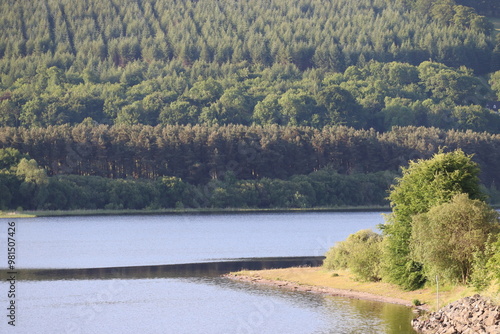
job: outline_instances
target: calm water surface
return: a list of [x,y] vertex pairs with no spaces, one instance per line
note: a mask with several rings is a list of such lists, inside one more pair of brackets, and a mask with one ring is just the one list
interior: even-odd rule
[[49,217],[17,220],[17,235],[19,247],[18,267],[27,268],[92,268],[97,267],[188,263],[236,258],[288,256],[322,256],[335,242],[343,240],[350,234],[365,228],[374,228],[384,220],[380,212],[361,213],[275,213],[206,215],[133,216],[85,217]]
[[[412,315],[407,308],[388,304],[327,297],[304,293],[288,292],[269,287],[258,287],[217,277],[157,278],[153,277],[146,279],[125,278],[121,279],[16,281],[16,328],[9,327],[5,315],[0,318],[0,333],[225,333],[414,333],[408,325]],[[373,228],[384,220],[379,213],[288,213],[284,214],[249,214],[149,216],[75,217],[16,219],[16,233],[18,268],[82,268],[199,262],[254,257],[323,255],[331,245],[359,229]],[[0,282],[0,309],[6,310],[8,283]],[[5,241],[0,239],[0,268],[6,269]],[[0,234],[6,236],[7,220],[0,220]]]

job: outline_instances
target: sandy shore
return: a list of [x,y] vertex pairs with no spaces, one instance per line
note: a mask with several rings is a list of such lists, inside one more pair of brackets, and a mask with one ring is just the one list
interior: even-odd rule
[[[271,286],[293,291],[300,291],[325,295],[367,300],[403,305],[409,307],[415,307],[414,305],[406,300],[402,299],[378,295],[360,291],[339,289],[328,287],[305,285],[287,281],[266,279],[256,275],[248,276],[242,275],[228,274],[223,276],[233,280],[253,284]],[[426,309],[425,305],[416,307],[418,309]]]

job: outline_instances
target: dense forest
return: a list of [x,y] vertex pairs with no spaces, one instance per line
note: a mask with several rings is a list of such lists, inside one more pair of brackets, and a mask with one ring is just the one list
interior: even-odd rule
[[495,201],[498,196],[495,186],[499,181],[497,149],[500,131],[500,114],[491,108],[491,103],[500,99],[500,39],[488,17],[498,16],[498,1],[441,0],[303,0],[239,1],[101,0],[69,0],[19,1],[0,1],[0,208],[52,209],[87,208],[240,207],[298,207],[387,204],[386,191],[400,169],[409,159],[424,158],[441,148],[450,149],[461,148],[482,165],[481,180]]
[[[497,99],[486,78],[476,76],[500,70],[500,48],[491,23],[472,9],[450,1],[330,0],[262,1],[202,1],[129,0],[118,4],[112,1],[5,1],[1,3],[0,80],[0,125],[29,127],[79,123],[88,117],[101,124],[267,124],[320,126],[341,124],[384,131],[395,125],[452,127],[456,124],[443,124],[439,118],[444,113],[458,119],[458,127],[498,132],[498,124],[484,107],[486,101]],[[469,118],[479,119],[486,124],[470,124]]]
[[456,69],[442,64],[426,61],[417,66],[396,62],[384,63],[372,61],[364,65],[348,67],[343,73],[324,74],[321,70],[301,72],[294,66],[276,66],[262,71],[258,77],[228,84],[212,78],[198,80],[189,89],[183,86],[176,92],[169,89],[161,79],[147,80],[131,86],[120,83],[92,84],[83,83],[73,84],[61,70],[55,67],[41,70],[28,81],[20,79],[16,82],[16,89],[6,92],[0,105],[0,123],[9,126],[36,127],[65,124],[75,125],[85,121],[100,124],[120,124],[124,125],[143,124],[150,125],[201,124],[210,125],[219,124],[309,126],[320,128],[324,126],[342,125],[388,132],[393,126],[431,126],[447,129],[459,129],[500,133],[500,115],[484,106],[488,101],[496,101],[496,93],[500,93],[500,71],[491,77],[491,87],[485,79],[474,76],[470,70],[463,68]]
[[396,127],[390,132],[383,133],[340,126],[324,128],[320,130],[309,127],[251,126],[148,126],[97,126],[80,124],[74,128],[66,125],[32,129],[18,128],[0,128],[0,135],[0,168],[0,188],[4,192],[3,207],[46,208],[127,208],[140,209],[148,207],[163,208],[184,207],[257,207],[264,208],[362,205],[386,205],[387,190],[399,171],[399,167],[411,160],[428,157],[442,148],[449,150],[461,148],[466,152],[475,153],[474,160],[482,166],[481,181],[495,203],[500,199],[496,186],[500,180],[500,135],[433,128]]

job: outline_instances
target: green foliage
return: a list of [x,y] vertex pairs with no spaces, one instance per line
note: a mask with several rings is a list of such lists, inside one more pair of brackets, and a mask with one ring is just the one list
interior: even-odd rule
[[491,88],[496,92],[498,100],[499,98],[500,100],[500,71],[496,71],[498,72],[495,72],[491,75],[490,80]]
[[362,109],[350,92],[338,86],[326,86],[318,94],[317,100],[319,105],[325,109],[325,118],[324,125],[343,125],[354,126],[359,124],[357,123],[363,124],[364,120],[360,114]]
[[49,179],[45,170],[39,167],[37,162],[33,159],[22,158],[17,167],[16,172],[16,176],[22,180],[19,189],[19,193],[23,203],[23,207],[41,208],[48,194],[47,187]]
[[3,148],[5,149],[0,149],[0,173],[3,172],[8,172],[10,171],[17,166],[23,157],[23,156],[17,149],[11,148]]
[[[447,114],[451,114],[456,106],[481,105],[488,99],[488,85],[479,81],[468,68],[482,74],[498,70],[498,46],[487,20],[470,9],[450,1],[414,1],[410,7],[405,1],[337,0],[312,0],[305,4],[297,0],[247,1],[235,7],[225,2],[215,4],[211,1],[126,0],[115,5],[111,0],[72,1],[63,0],[38,4],[24,0],[0,3],[2,13],[0,49],[0,126],[43,127],[62,124],[78,124],[88,117],[101,124],[252,124],[306,125],[320,128],[326,125],[343,124],[386,131],[395,125],[435,126],[500,132],[499,125],[491,126],[490,119],[500,116],[487,115],[488,121],[464,122],[462,118],[433,119],[435,105],[445,105]],[[409,99],[408,103],[390,106],[383,102],[385,97]],[[337,82],[321,82],[334,73],[341,74]],[[433,105],[422,103],[430,99]]]
[[323,266],[327,269],[331,270],[340,269],[349,269],[358,279],[366,281],[377,281],[381,279],[380,270],[380,262],[382,250],[382,236],[370,230],[362,230],[348,236],[347,240],[339,242],[327,252]]
[[29,160],[25,158],[22,158],[17,166],[16,175],[20,177],[27,183],[32,183],[41,186],[48,184],[48,178],[45,170],[39,167],[37,162],[33,159]]
[[486,249],[484,257],[488,258],[486,265],[487,271],[498,283],[500,280],[500,240],[498,237],[494,242],[490,243]]
[[477,164],[472,161],[471,157],[464,154],[460,149],[449,153],[438,153],[428,160],[411,161],[408,168],[403,168],[402,177],[397,179],[397,183],[393,187],[389,196],[393,211],[383,229],[385,246],[384,263],[387,277],[390,281],[399,285],[406,289],[416,289],[425,282],[425,274],[422,270],[422,263],[411,255],[410,243],[413,227],[413,219],[415,215],[427,213],[432,207],[449,202],[456,194],[465,193],[472,199],[483,199],[484,195],[480,192],[479,181],[479,169]]
[[471,276],[474,260],[474,252],[483,251],[489,235],[498,233],[500,229],[497,212],[481,200],[471,200],[467,194],[457,194],[448,202],[432,207],[428,212],[413,216],[411,237],[410,241],[411,257],[423,265],[423,271],[427,277],[434,277],[438,275],[452,283],[466,283]]
[[497,238],[497,235],[489,235],[487,240],[485,243],[483,248],[475,250],[472,254],[472,272],[469,278],[469,282],[468,283],[476,289],[476,291],[480,292],[488,288],[491,284],[493,280],[492,277],[493,268],[489,268],[488,264],[491,258],[494,256],[495,252],[494,240]]
[[[187,70],[173,69],[175,76],[166,75],[163,71],[134,85],[102,81],[94,83],[71,79],[71,75],[59,75],[57,68],[39,69],[33,80],[18,80],[0,103],[0,124],[11,126],[39,127],[60,124],[77,124],[90,117],[99,124],[145,124],[149,125],[166,124],[275,124],[293,126],[302,125],[320,128],[326,126],[343,124],[360,128],[375,128],[380,131],[388,131],[394,126],[418,125],[500,133],[500,115],[480,106],[492,99],[492,91],[487,83],[473,76],[470,70],[464,68],[456,69],[441,64],[425,61],[417,67],[406,63],[391,62],[386,64],[372,61],[361,66],[351,66],[343,73],[332,75],[313,70],[301,73],[293,66],[276,65],[269,69],[228,67],[218,67],[210,70],[202,66],[196,69],[192,67]],[[494,74],[489,82],[496,88]],[[211,76],[225,79],[215,80]]]
[[[142,191],[152,193],[133,206],[174,207],[178,201],[185,207],[296,207],[386,205],[387,190],[393,182],[400,165],[405,164],[410,158],[427,157],[441,146],[448,144],[451,150],[461,146],[468,153],[475,153],[474,160],[482,164],[481,180],[494,202],[499,198],[495,185],[500,182],[499,157],[495,152],[499,142],[498,136],[485,133],[446,131],[433,128],[397,127],[386,133],[378,133],[372,130],[358,130],[341,126],[318,129],[304,127],[256,126],[225,126],[175,125],[157,126],[135,125],[105,126],[89,120],[75,126],[62,125],[36,129],[14,128],[0,128],[0,147],[8,148],[19,162],[21,156],[11,149],[22,150],[50,175],[46,199],[39,198],[47,207],[58,207],[58,201],[52,198],[63,192],[66,199],[59,195],[63,207],[84,206],[90,208],[101,208],[110,203],[107,193],[113,179],[122,179],[153,182],[152,188],[138,185]],[[19,186],[26,176],[15,176],[15,168],[6,170],[9,177],[2,182],[9,191],[9,207],[34,208],[34,203],[20,199],[20,189],[31,198],[36,184]],[[422,179],[424,191],[430,186],[426,179]],[[121,194],[128,184],[116,189],[116,194]],[[168,186],[160,184],[164,177],[167,181]]]
[[500,17],[500,5],[497,1],[493,0],[483,0],[479,1],[473,0],[457,0],[456,2],[461,5],[467,6],[471,7],[475,9],[482,15],[484,15]]
[[[386,192],[400,166],[407,164],[408,160],[428,157],[447,144],[451,150],[461,147],[468,154],[475,153],[474,160],[481,163],[481,181],[492,195],[496,195],[495,184],[500,183],[499,156],[495,153],[500,140],[498,136],[485,133],[446,131],[434,128],[394,127],[392,131],[385,133],[378,133],[372,130],[357,130],[341,126],[318,129],[302,127],[258,126],[190,126],[174,125],[158,126],[134,125],[106,126],[87,122],[72,127],[65,125],[42,128],[34,130],[22,128],[0,128],[0,147],[21,150],[35,160],[51,175],[71,174],[100,176],[109,178],[154,179],[165,176],[174,176],[194,185],[207,184],[212,178],[221,179],[226,171],[233,170],[238,180],[258,180],[263,178],[287,180],[294,175],[310,175],[310,180],[318,191],[317,198],[318,203],[344,203],[373,203],[373,199],[387,196]],[[356,183],[346,183],[345,178],[351,174],[356,174]]]
[[0,172],[0,209],[4,210],[7,209],[17,208],[20,199],[19,190],[21,183],[21,181],[14,175],[8,173],[4,173]]

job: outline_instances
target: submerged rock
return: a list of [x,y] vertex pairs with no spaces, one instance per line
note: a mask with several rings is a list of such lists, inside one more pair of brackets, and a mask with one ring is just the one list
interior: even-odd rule
[[489,300],[478,295],[464,298],[448,305],[435,312],[417,318],[412,321],[412,327],[420,333],[447,334],[469,334],[483,333],[487,334],[500,333],[500,306],[494,304]]

